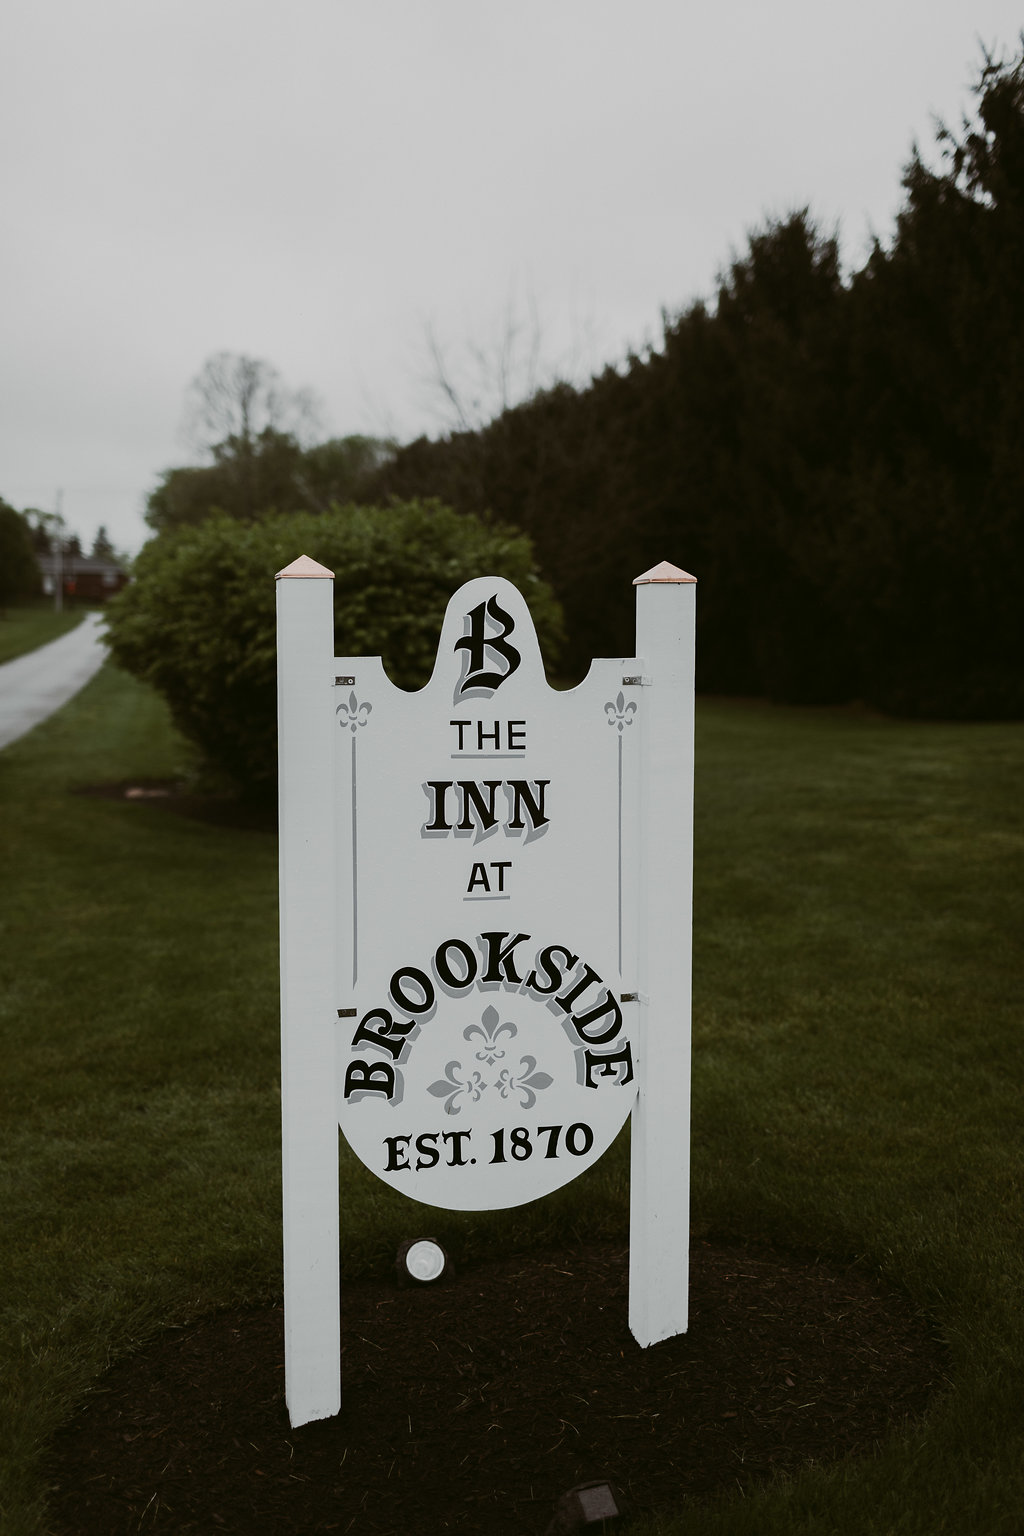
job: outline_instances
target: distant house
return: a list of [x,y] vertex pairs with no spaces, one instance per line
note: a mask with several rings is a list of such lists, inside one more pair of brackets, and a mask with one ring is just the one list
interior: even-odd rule
[[64,599],[86,603],[102,603],[122,589],[128,583],[128,576],[117,563],[106,558],[69,553],[59,557],[49,553],[36,555],[41,577],[42,590],[45,596],[55,596],[58,580],[62,578]]

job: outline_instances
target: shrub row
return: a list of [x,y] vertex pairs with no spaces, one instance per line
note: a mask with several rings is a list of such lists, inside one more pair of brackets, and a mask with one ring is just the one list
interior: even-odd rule
[[561,612],[547,585],[536,574],[530,540],[491,521],[457,513],[435,502],[406,501],[385,507],[343,507],[326,514],[277,515],[246,525],[223,515],[150,541],[137,559],[134,582],[108,606],[110,648],[114,661],[164,694],[178,728],[199,747],[207,762],[248,793],[267,794],[276,779],[276,694],[275,573],[304,553],[335,572],[335,637],[338,654],[381,655],[392,681],[405,688],[421,687],[430,675],[447,600],[463,582],[479,575],[502,575],[514,582],[529,603],[546,656],[554,656],[562,635]]

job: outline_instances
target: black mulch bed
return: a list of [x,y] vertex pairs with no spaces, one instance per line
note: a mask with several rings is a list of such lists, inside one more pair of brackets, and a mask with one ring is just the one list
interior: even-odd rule
[[234,1533],[238,1536],[312,1536],[319,1532],[489,1536],[544,1536],[559,1494],[581,1482],[607,1478],[633,1512],[677,1509],[718,1491],[751,1486],[809,1463],[864,1453],[922,1411],[944,1380],[944,1353],[932,1329],[899,1297],[862,1272],[775,1253],[700,1242],[693,1247],[690,1332],[642,1351],[627,1331],[627,1253],[618,1246],[506,1258],[466,1270],[438,1286],[403,1290],[391,1279],[345,1286],[343,1298],[344,1403],[339,1418],[290,1429],[283,1399],[282,1310],[228,1312],[167,1334],[111,1370],[87,1405],[56,1439],[51,1462],[52,1536],[119,1536],[123,1533]]

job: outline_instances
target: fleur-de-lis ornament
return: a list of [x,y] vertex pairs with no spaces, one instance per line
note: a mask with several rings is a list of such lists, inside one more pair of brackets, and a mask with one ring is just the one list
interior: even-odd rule
[[608,717],[608,723],[617,727],[617,731],[621,735],[625,727],[633,723],[633,717],[637,710],[637,704],[633,701],[626,702],[624,695],[620,689],[614,702],[607,702],[604,707]]
[[339,723],[343,729],[348,727],[354,735],[358,728],[365,725],[373,706],[368,702],[358,703],[355,691],[351,691],[347,701],[337,706],[336,711],[340,718]]
[[526,1055],[521,1058],[519,1073],[507,1068],[502,1070],[497,1080],[496,1085],[502,1098],[507,1100],[514,1092],[520,1095],[520,1107],[525,1110],[531,1109],[536,1102],[538,1092],[550,1086],[553,1080],[549,1074],[535,1071],[537,1065],[536,1058],[530,1055]]
[[477,1102],[488,1085],[483,1079],[479,1071],[468,1072],[459,1061],[453,1060],[447,1063],[445,1070],[445,1077],[429,1085],[427,1090],[432,1096],[446,1099],[444,1107],[446,1115],[456,1116],[460,1114],[462,1108],[455,1102],[461,1098],[473,1103]]
[[501,1022],[497,1009],[489,1005],[483,1012],[481,1024],[470,1025],[464,1031],[464,1037],[468,1042],[475,1034],[484,1041],[483,1047],[476,1052],[476,1059],[493,1066],[496,1060],[504,1058],[506,1051],[495,1042],[504,1034],[514,1038],[518,1032],[517,1026],[509,1021]]

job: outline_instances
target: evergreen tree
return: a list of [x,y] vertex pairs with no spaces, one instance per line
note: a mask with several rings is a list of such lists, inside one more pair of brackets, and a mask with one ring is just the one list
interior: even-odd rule
[[557,385],[480,428],[402,449],[371,482],[371,494],[436,495],[465,511],[490,509],[532,534],[540,565],[565,607],[572,671],[593,654],[618,654],[632,645],[630,576],[661,557],[677,560],[699,576],[697,685],[708,691],[756,693],[791,702],[834,702],[859,697],[893,712],[958,717],[1024,716],[1024,606],[1018,597],[1024,545],[1024,48],[1015,59],[985,60],[975,90],[976,110],[957,133],[941,129],[935,169],[915,153],[904,177],[905,200],[889,247],[878,246],[849,284],[842,282],[837,241],[814,227],[805,209],[756,231],[719,280],[716,298],[666,321],[662,345],[598,376],[585,390]]
[[40,574],[27,521],[15,508],[0,498],[0,614],[11,603],[34,594],[40,589]]
[[872,701],[897,712],[987,717],[1024,714],[1024,689],[1019,662],[1024,646],[1019,584],[1024,552],[1024,289],[1024,54],[1011,62],[986,59],[975,88],[977,116],[963,121],[961,133],[939,130],[940,164],[932,170],[916,152],[905,174],[906,199],[890,249],[876,248],[854,287],[855,315],[850,374],[854,391],[854,460],[847,483],[846,556],[833,598],[848,608],[861,640],[864,692]]
[[100,525],[95,535],[91,552],[91,558],[108,561],[116,564],[120,562],[120,558],[110,539],[105,525]]

